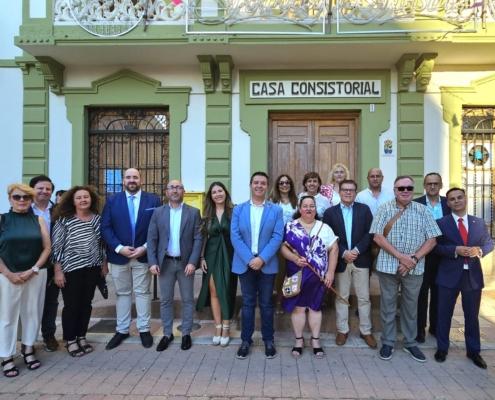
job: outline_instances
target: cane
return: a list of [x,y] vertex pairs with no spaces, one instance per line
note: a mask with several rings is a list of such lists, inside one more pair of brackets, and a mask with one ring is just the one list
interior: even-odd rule
[[[289,248],[290,251],[296,256],[300,258],[302,258],[296,249],[295,249],[286,241],[285,240],[284,245]],[[351,306],[348,301],[344,298],[332,287],[330,287],[330,290],[334,292],[336,296],[340,298],[344,303],[350,307],[352,307]],[[322,283],[324,283],[324,279],[317,273],[309,263],[305,263],[305,266],[309,268],[319,279]]]

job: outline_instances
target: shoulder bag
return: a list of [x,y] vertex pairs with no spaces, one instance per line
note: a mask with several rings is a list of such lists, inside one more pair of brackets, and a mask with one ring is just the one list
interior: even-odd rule
[[[387,237],[390,231],[394,224],[400,217],[404,212],[405,208],[399,211],[387,224],[384,229],[383,234],[384,237]],[[381,249],[381,248],[373,239],[371,246],[371,253],[374,258],[378,258],[379,253]]]

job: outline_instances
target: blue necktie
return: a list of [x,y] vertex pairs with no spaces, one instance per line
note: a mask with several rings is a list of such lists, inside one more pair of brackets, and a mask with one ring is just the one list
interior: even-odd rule
[[132,245],[134,248],[135,232],[135,227],[136,223],[135,218],[135,213],[134,200],[135,196],[133,195],[132,194],[129,198],[128,206],[129,210],[129,215],[131,224],[132,236]]

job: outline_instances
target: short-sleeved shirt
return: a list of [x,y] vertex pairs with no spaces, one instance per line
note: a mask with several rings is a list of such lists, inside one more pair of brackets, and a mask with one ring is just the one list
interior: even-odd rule
[[373,216],[375,216],[377,209],[383,204],[390,201],[395,200],[395,196],[392,190],[382,187],[378,197],[374,196],[370,188],[367,188],[358,193],[355,199],[356,202],[362,203],[368,205],[370,209]]
[[[423,245],[426,240],[434,237],[441,236],[441,232],[432,215],[426,206],[412,201],[406,207],[404,212],[393,225],[386,239],[400,252],[404,254],[414,254]],[[383,234],[386,224],[402,209],[397,206],[396,200],[394,200],[383,204],[379,207],[371,225],[370,232],[372,234],[376,233]],[[385,273],[396,274],[399,266],[399,260],[382,249],[379,254],[377,261],[377,271]],[[415,267],[408,274],[415,275],[420,275],[424,273],[425,258],[423,256]]]

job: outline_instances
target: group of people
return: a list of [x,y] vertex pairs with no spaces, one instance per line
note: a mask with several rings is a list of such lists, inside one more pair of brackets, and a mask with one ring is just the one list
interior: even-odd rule
[[[442,180],[438,173],[429,173],[424,180],[425,195],[413,200],[414,180],[407,175],[395,178],[393,191],[382,187],[383,175],[380,169],[372,167],[367,176],[369,187],[359,192],[345,165],[337,164],[332,167],[329,185],[324,185],[317,172],[308,172],[303,179],[303,191],[297,196],[294,181],[287,173],[277,177],[267,198],[269,180],[266,172],[254,172],[250,181],[251,199],[234,206],[225,184],[213,181],[205,195],[203,212],[184,203],[185,186],[178,180],[169,181],[166,188],[167,204],[163,205],[159,196],[140,190],[143,182],[139,171],[133,168],[126,170],[123,177],[123,191],[108,197],[101,214],[101,200],[93,186],[76,186],[63,193],[56,206],[49,201],[55,185],[44,175],[31,179],[30,186],[12,183],[7,190],[12,210],[0,216],[0,354],[5,377],[19,376],[14,361],[19,318],[22,326],[21,353],[29,370],[40,368],[33,346],[40,328],[47,352],[59,348],[55,335],[59,290],[63,295],[62,328],[67,350],[72,357],[80,357],[94,350],[85,338],[91,314],[93,296],[98,282],[111,270],[116,292],[117,325],[115,334],[106,347],[107,351],[116,348],[129,336],[133,292],[137,311],[136,323],[144,348],[154,345],[150,329],[151,307],[151,275],[158,275],[161,294],[160,311],[164,333],[155,350],[164,351],[173,340],[174,287],[178,281],[182,303],[182,350],[190,350],[194,311],[211,305],[216,330],[212,340],[213,345],[228,346],[230,322],[233,317],[238,280],[242,291],[241,344],[236,353],[238,359],[248,358],[255,326],[255,310],[258,302],[266,359],[277,357],[274,342],[274,289],[283,310],[290,313],[295,339],[291,354],[295,359],[302,356],[304,345],[303,331],[307,320],[311,334],[310,342],[314,357],[323,358],[325,353],[319,342],[322,302],[327,289],[336,291],[337,345],[345,344],[349,330],[349,293],[353,281],[358,303],[360,337],[373,349],[378,345],[371,331],[370,272],[375,262],[381,290],[382,347],[379,353],[381,359],[390,360],[397,340],[396,319],[399,292],[401,294],[400,317],[404,348],[417,362],[427,361],[417,344],[425,341],[427,318],[429,314],[429,333],[436,336],[438,348],[434,359],[443,363],[448,355],[450,325],[456,300],[461,291],[466,324],[465,331],[467,355],[478,367],[487,368],[481,356],[478,317],[483,281],[480,259],[493,250],[494,245],[483,220],[467,214],[467,199],[463,189],[451,187],[445,198],[440,195]],[[196,305],[194,301],[194,276],[197,268],[203,271],[202,287]],[[298,289],[294,296],[284,281]]]

